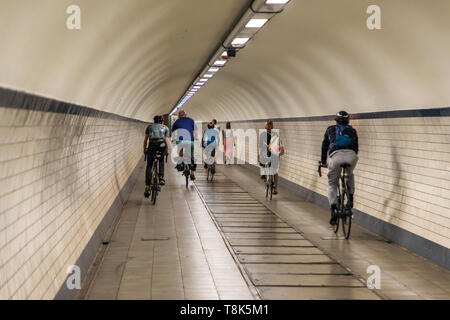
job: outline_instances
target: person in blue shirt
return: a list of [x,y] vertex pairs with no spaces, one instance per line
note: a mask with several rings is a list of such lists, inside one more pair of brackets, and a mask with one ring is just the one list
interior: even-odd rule
[[336,124],[327,128],[322,145],[322,149],[321,158],[322,166],[328,168],[328,197],[330,206],[331,214],[330,224],[335,226],[336,222],[337,196],[337,189],[339,180],[341,173],[341,164],[350,164],[348,172],[348,185],[350,193],[347,205],[349,209],[353,208],[353,198],[355,190],[354,176],[353,172],[356,166],[358,159],[357,154],[359,149],[357,132],[353,127],[349,125],[350,115],[345,111],[341,111],[337,113],[335,118]]
[[220,136],[219,132],[215,127],[214,122],[209,122],[207,128],[204,132],[202,141],[202,145],[205,149],[205,153],[207,157],[205,160],[205,167],[206,169],[208,164],[212,164],[212,172],[215,173],[215,168],[216,160],[215,158],[216,154],[216,150],[219,145]]
[[176,136],[177,144],[182,146],[188,144],[191,148],[191,161],[190,166],[191,172],[190,176],[191,180],[195,180],[195,176],[196,166],[194,158],[194,140],[196,129],[197,131],[196,125],[193,119],[189,118],[184,110],[180,110],[178,114],[179,118],[175,122],[172,127],[172,131]]

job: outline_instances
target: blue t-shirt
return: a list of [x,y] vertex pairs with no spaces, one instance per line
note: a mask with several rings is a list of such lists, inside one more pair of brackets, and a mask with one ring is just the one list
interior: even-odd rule
[[[183,129],[187,131],[189,135],[189,137],[187,140],[193,141],[194,139],[194,134],[195,124],[194,120],[188,117],[185,117],[177,119],[173,125],[172,130],[174,132],[179,129]],[[177,132],[178,140],[186,140],[187,137],[182,135],[181,132]]]

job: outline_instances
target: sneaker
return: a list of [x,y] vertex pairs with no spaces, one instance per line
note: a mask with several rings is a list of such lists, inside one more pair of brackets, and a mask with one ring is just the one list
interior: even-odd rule
[[337,216],[336,212],[337,208],[337,205],[335,204],[333,204],[330,209],[331,211],[331,218],[329,223],[331,224],[329,225],[336,225]]
[[147,199],[150,195],[150,186],[146,186],[145,189],[144,195]]
[[190,178],[193,182],[195,179],[195,174],[192,172],[191,171]]
[[159,181],[159,185],[164,186],[165,185],[165,181],[164,178],[160,178]]
[[346,204],[347,209],[352,209],[353,207],[353,194],[351,194],[350,193],[349,198],[347,202],[347,206]]

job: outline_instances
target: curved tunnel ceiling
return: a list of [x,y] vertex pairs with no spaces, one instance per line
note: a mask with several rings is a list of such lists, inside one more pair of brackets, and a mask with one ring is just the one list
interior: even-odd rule
[[450,50],[450,0],[415,0],[375,1],[381,8],[382,30],[367,30],[366,21],[369,16],[366,12],[367,8],[374,1],[332,0],[292,0],[282,13],[274,17],[238,55],[234,58],[183,107],[187,113],[197,120],[236,120],[293,117],[333,114],[343,107],[352,113],[405,109],[440,107],[450,105],[450,63],[448,57]]
[[[74,1],[54,0],[0,0],[0,86],[70,102],[146,121],[151,120],[156,113],[167,113],[176,102],[237,19],[250,4],[251,0],[81,0]],[[66,26],[68,15],[65,10],[74,3],[81,8],[81,30],[68,30]]]
[[[276,15],[232,61],[210,81],[183,108],[197,120],[237,120],[274,117],[288,117],[330,114],[343,107],[352,112],[369,112],[383,110],[422,108],[448,106],[450,102],[450,64],[447,59],[450,48],[450,0],[376,0],[382,11],[382,30],[369,31],[366,26],[367,7],[374,3],[366,0],[291,0],[284,12]],[[0,0],[0,86],[63,100],[150,122],[154,115],[169,112],[243,12],[250,6],[251,0],[80,0],[75,3],[81,7],[82,29],[76,32],[66,29],[66,8],[75,2],[63,0]]]

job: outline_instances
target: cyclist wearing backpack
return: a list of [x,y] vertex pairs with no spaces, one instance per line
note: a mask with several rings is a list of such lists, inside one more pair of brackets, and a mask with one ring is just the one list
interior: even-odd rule
[[[357,155],[358,151],[358,138],[356,130],[349,124],[350,116],[346,111],[341,111],[336,114],[336,125],[327,128],[322,145],[322,151],[321,156],[322,166],[328,168],[328,196],[331,212],[330,224],[333,225],[336,223],[337,195],[337,189],[339,180],[341,173],[341,164],[350,164],[348,172],[348,183],[350,194],[347,205],[349,209],[353,208],[353,198],[355,187],[353,171],[357,163],[358,159]],[[327,155],[330,160],[327,162]]]

